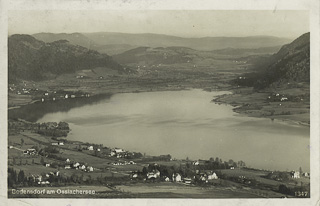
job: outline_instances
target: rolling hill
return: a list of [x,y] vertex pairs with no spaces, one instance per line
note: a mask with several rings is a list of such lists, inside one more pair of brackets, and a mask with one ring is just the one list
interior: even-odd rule
[[193,38],[185,38],[173,36],[158,34],[130,34],[124,33],[102,32],[96,33],[85,33],[84,35],[96,43],[101,45],[112,44],[124,44],[135,45],[145,47],[170,47],[174,46],[181,47],[188,47],[192,49],[208,51],[213,50],[228,48],[250,48],[271,47],[285,44],[290,42],[290,39],[267,36],[236,37],[215,37]]
[[281,38],[269,36],[234,37],[215,37],[193,38],[185,38],[159,34],[133,34],[109,32],[98,32],[96,33],[74,33],[70,34],[62,33],[39,33],[32,35],[36,38],[47,43],[64,39],[73,44],[82,46],[91,49],[96,50],[101,53],[105,53],[111,55],[119,54],[128,50],[139,47],[150,47],[154,48],[159,47],[186,47],[197,50],[206,51],[216,50],[229,48],[238,49],[256,49],[264,47],[275,47],[289,43],[292,40],[285,38]]
[[41,80],[54,78],[58,75],[69,73],[74,73],[77,71],[85,69],[93,69],[97,67],[101,67],[105,69],[120,72],[118,73],[125,72],[120,64],[116,62],[109,56],[105,54],[101,54],[96,51],[87,49],[87,48],[77,45],[70,44],[67,40],[60,40],[49,43],[47,43],[40,41],[29,35],[11,35],[8,40],[8,66],[9,82],[13,82],[17,80]]

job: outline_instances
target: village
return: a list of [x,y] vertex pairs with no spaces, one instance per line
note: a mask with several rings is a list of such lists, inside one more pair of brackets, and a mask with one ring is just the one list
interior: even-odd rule
[[[65,187],[79,185],[93,185],[101,187],[106,186],[118,194],[128,195],[127,189],[123,189],[124,185],[129,188],[134,187],[143,187],[150,184],[160,185],[165,184],[173,184],[173,187],[186,187],[191,190],[203,187],[222,190],[227,190],[233,193],[240,191],[244,194],[266,197],[309,197],[310,173],[299,170],[290,172],[270,171],[248,168],[243,161],[224,161],[219,158],[212,158],[205,160],[176,159],[168,155],[151,156],[137,152],[131,152],[121,148],[112,148],[102,145],[70,141],[59,131],[64,131],[68,134],[69,126],[64,122],[34,123],[23,120],[9,120],[8,155],[8,186],[15,189],[33,187]],[[139,196],[142,194],[131,194],[129,189],[129,194]],[[236,192],[231,188],[238,188]]]

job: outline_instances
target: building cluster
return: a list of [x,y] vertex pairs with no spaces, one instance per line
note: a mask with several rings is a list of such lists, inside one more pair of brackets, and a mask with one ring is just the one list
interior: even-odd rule
[[115,162],[110,164],[117,166],[122,165],[132,165],[137,164],[133,161],[128,161],[130,162],[125,161],[123,162]]
[[271,93],[268,97],[268,101],[271,102],[280,102],[289,101],[288,96],[284,95],[285,94],[274,93],[272,95]]
[[128,155],[128,152],[120,148],[116,148],[112,149],[109,156],[112,157],[123,158],[128,157],[129,153]]
[[[175,172],[170,176],[161,175],[160,171],[157,169],[152,169],[154,170],[148,172],[147,174],[143,176],[145,181],[156,181],[173,182],[177,182],[187,184],[187,185],[190,184],[197,182],[208,183],[213,180],[217,180],[218,178],[217,174],[214,172],[213,171],[209,172],[195,174],[193,177],[184,177],[179,173]],[[131,176],[132,178],[133,179],[134,179],[138,178],[141,173],[133,172]]]
[[71,169],[80,170],[86,172],[93,172],[94,170],[95,169],[91,166],[86,166],[86,164],[81,164],[78,162],[71,162],[70,159],[68,159],[64,162],[66,163],[64,168],[67,169]]
[[31,148],[26,150],[25,151],[24,149],[23,154],[28,155],[36,155],[37,153],[36,149]]

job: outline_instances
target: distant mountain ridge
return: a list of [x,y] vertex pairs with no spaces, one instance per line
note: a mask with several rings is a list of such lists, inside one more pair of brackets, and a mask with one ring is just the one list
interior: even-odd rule
[[[290,42],[290,39],[270,36],[260,36],[238,37],[213,37],[191,38],[187,38],[167,35],[159,34],[133,34],[109,32],[97,32],[95,33],[76,33],[68,34],[62,33],[58,34],[48,33],[42,33],[34,34],[33,36],[42,41],[47,42],[55,41],[61,39],[65,39],[74,44],[77,44],[92,49],[96,50],[102,53],[106,53],[110,55],[118,54],[124,52],[127,46],[127,50],[137,47],[170,47],[174,46],[181,47],[188,47],[192,49],[203,51],[208,51],[229,48],[250,48],[273,47],[286,44]],[[102,47],[105,45],[114,45],[114,48]],[[118,50],[115,45],[120,45]]]
[[103,67],[107,69],[116,70],[119,72],[124,72],[121,65],[116,62],[109,56],[105,54],[101,54],[96,51],[87,49],[87,48],[77,45],[70,44],[67,40],[60,40],[49,43],[46,43],[35,38],[29,35],[13,35],[8,38],[8,65],[9,81],[15,81],[19,79],[30,80],[40,80],[53,78],[54,76],[62,74],[71,73],[84,69],[91,69],[97,67]]

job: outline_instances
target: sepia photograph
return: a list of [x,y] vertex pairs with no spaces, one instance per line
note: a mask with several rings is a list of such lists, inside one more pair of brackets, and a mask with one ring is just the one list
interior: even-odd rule
[[289,10],[234,9],[230,10],[210,9],[199,10],[191,9],[105,9],[99,10],[33,9],[12,9],[7,11],[7,79],[6,92],[7,102],[3,105],[7,111],[6,146],[7,169],[5,173],[7,199],[57,198],[102,199],[271,199],[311,199],[312,179],[312,163],[319,167],[319,157],[312,161],[311,149],[319,146],[311,144],[311,128],[319,122],[313,123],[311,101],[313,97],[311,87],[311,14],[309,10]]

